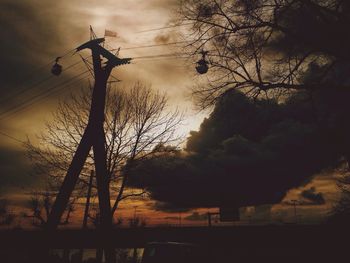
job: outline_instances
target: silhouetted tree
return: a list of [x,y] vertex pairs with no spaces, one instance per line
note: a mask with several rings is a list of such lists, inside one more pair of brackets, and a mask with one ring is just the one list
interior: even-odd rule
[[340,190],[340,194],[339,198],[335,203],[331,211],[328,219],[328,223],[339,224],[348,224],[348,223],[350,219],[350,176],[347,168],[346,171],[342,171],[342,175],[339,179],[337,183],[338,189]]
[[[192,26],[186,38],[190,43],[186,45],[188,52],[196,58],[201,49],[209,51],[207,58],[210,68],[207,74],[208,79],[195,87],[193,92],[202,109],[215,105],[210,117],[204,120],[198,132],[191,132],[186,148],[190,153],[151,159],[139,164],[134,176],[147,174],[140,180],[134,184],[149,188],[154,198],[179,206],[217,205],[237,199],[243,205],[280,201],[288,189],[296,187],[322,169],[335,167],[344,161],[350,162],[350,125],[348,119],[349,106],[350,60],[349,39],[345,33],[350,20],[349,2],[338,0],[277,0],[236,0],[232,1],[224,0],[182,1],[180,12],[181,23],[189,22]],[[181,196],[172,190],[181,188]]]
[[208,75],[209,82],[198,86],[193,90],[201,107],[207,107],[215,103],[219,97],[227,91],[233,89],[243,90],[248,96],[272,98],[289,96],[291,92],[305,90],[312,92],[317,89],[337,87],[341,89],[349,88],[349,79],[350,39],[347,34],[347,26],[350,22],[350,6],[349,1],[339,0],[206,0],[202,1],[194,0],[182,1],[180,12],[180,21],[184,23],[192,23],[190,34],[185,37],[191,43],[186,45],[191,55],[198,57],[198,51],[202,49],[209,51],[208,57],[210,69]]
[[[137,82],[132,88],[125,89],[109,87],[106,104],[105,125],[108,177],[110,184],[112,208],[112,214],[114,214],[120,202],[127,198],[139,198],[147,193],[143,190],[135,192],[131,189],[126,189],[126,184],[128,177],[128,171],[134,161],[142,159],[163,149],[160,145],[177,142],[178,138],[175,132],[182,119],[177,110],[172,111],[167,109],[167,100],[165,95],[154,91],[151,88]],[[76,95],[71,95],[70,99],[60,103],[58,110],[54,113],[53,120],[46,124],[47,132],[38,136],[39,147],[29,142],[27,145],[29,154],[35,163],[37,172],[50,177],[58,186],[65,174],[88,121],[91,95],[91,89],[87,89]],[[82,189],[86,189],[89,183],[90,171],[94,165],[94,157],[92,151],[81,174],[76,190],[82,196]],[[96,196],[96,183],[94,179],[92,196]],[[94,221],[98,222],[98,212]]]
[[0,199],[0,226],[3,225],[4,225],[8,226],[12,224],[15,218],[15,215],[9,211],[8,205],[8,201],[5,199]]
[[[31,214],[26,216],[32,218],[32,223],[34,226],[44,228],[47,221],[47,219],[52,207],[54,198],[58,189],[56,185],[48,183],[44,190],[35,190],[31,192],[30,196],[29,207],[31,211]],[[70,219],[71,213],[75,211],[75,203],[82,194],[74,193],[74,196],[71,197],[65,211],[64,219],[61,220],[61,225],[65,225],[70,223]],[[49,180],[52,178],[48,178]]]

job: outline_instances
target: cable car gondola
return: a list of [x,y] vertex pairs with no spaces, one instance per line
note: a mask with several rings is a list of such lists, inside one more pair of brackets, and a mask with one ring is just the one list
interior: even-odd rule
[[209,69],[207,59],[206,61],[205,57],[208,53],[208,51],[201,50],[203,51],[199,52],[202,54],[202,57],[197,63],[196,69],[199,74],[203,74],[207,73],[208,69]]
[[52,66],[51,73],[55,75],[55,76],[59,76],[61,74],[62,70],[62,66],[59,64],[58,63],[58,62],[61,57],[57,57],[55,60],[55,64]]

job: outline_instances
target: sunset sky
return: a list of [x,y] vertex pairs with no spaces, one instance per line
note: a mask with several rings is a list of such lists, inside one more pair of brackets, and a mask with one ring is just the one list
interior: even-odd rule
[[[51,63],[55,58],[89,40],[89,26],[91,25],[99,37],[103,36],[105,29],[117,32],[118,38],[107,38],[108,47],[121,48],[119,57],[132,57],[149,56],[181,52],[181,45],[168,45],[159,47],[132,49],[128,48],[182,41],[186,40],[186,26],[160,29],[174,24],[176,17],[177,0],[107,0],[103,1],[93,0],[63,0],[59,1],[27,0],[0,0],[1,61],[0,70],[1,85],[0,92],[0,132],[7,134],[18,140],[35,139],[36,134],[42,132],[46,121],[51,119],[52,113],[56,108],[59,101],[75,91],[87,87],[88,77],[60,91],[55,92],[23,109],[17,113],[16,109],[54,85],[58,85],[73,76],[85,71],[83,63],[58,77],[50,76]],[[191,95],[191,86],[194,81],[205,81],[206,77],[197,76],[192,59],[171,58],[135,59],[132,64],[113,69],[113,75],[123,81],[116,85],[126,89],[139,80],[168,95],[170,108],[179,108],[185,115],[185,120],[178,133],[186,136],[190,130],[198,130],[201,122],[208,115],[207,111],[199,111],[195,108]],[[27,174],[29,165],[23,149],[17,141],[0,135],[0,195],[14,200],[14,207],[19,210],[25,205],[27,195],[22,195],[35,187],[37,183]],[[303,190],[314,186],[325,195],[326,200],[334,201],[336,197],[336,188],[333,175],[328,175],[302,187]],[[151,217],[152,212],[162,222],[167,222],[167,218],[173,223],[177,222],[176,216],[155,212],[148,202],[137,204],[138,211],[146,217]],[[332,205],[328,202],[323,206],[305,206],[300,208],[307,218],[311,214],[321,218]],[[285,217],[293,218],[293,208],[288,205],[278,204],[272,210],[279,210],[280,216],[287,210]],[[81,59],[78,55],[64,57],[60,62],[65,69]],[[301,189],[291,191],[284,200],[290,200],[299,196]],[[131,216],[134,210],[133,204],[128,206],[125,216]],[[26,87],[36,87],[27,92],[22,92]],[[195,211],[187,211],[183,217],[189,216]],[[205,213],[208,209],[198,209],[199,214]]]
[[[83,43],[89,39],[89,25],[92,25],[97,35],[101,37],[106,29],[117,32],[118,38],[108,38],[107,43],[110,47],[121,48],[120,57],[135,57],[175,53],[181,51],[178,47],[168,46],[134,49],[122,51],[126,48],[181,41],[177,28],[138,33],[140,31],[168,26],[175,17],[172,16],[176,1],[105,1],[61,1],[48,4],[44,1],[5,1],[1,0],[1,29],[3,33],[1,44],[1,49],[8,51],[2,53],[1,75],[2,85],[0,92],[1,102],[0,107],[1,115],[0,130],[20,140],[26,140],[27,135],[31,140],[35,140],[35,135],[41,132],[46,120],[50,120],[52,113],[60,100],[64,99],[66,95],[82,88],[86,88],[88,83],[88,74],[84,74],[84,79],[62,90],[55,92],[40,100],[35,99],[31,104],[32,98],[50,88],[63,82],[73,76],[85,71],[85,66],[81,63],[56,78],[50,74],[51,65],[50,61]],[[159,58],[136,60],[129,65],[114,69],[113,75],[123,81],[117,84],[126,89],[136,82],[141,81],[168,95],[170,107],[178,108],[187,115],[179,134],[186,135],[190,130],[197,129],[206,113],[195,111],[190,96],[190,83],[196,76],[194,67],[187,60],[172,58],[168,59]],[[1,154],[10,156],[13,151],[21,151],[17,142],[3,136],[0,138]],[[80,61],[80,57],[76,55],[64,57],[60,62],[64,68]],[[35,87],[25,92],[21,90],[34,86]],[[22,108],[29,101],[31,106]],[[16,111],[19,106],[21,111]]]
[[[2,51],[0,100],[0,110],[1,114],[0,131],[19,140],[26,140],[27,137],[34,141],[37,134],[42,132],[46,121],[51,119],[52,113],[56,109],[58,102],[77,90],[87,88],[88,82],[88,74],[83,75],[85,78],[61,90],[46,95],[44,99],[36,99],[37,94],[41,94],[46,90],[86,70],[83,62],[58,77],[50,75],[51,62],[57,57],[89,40],[89,26],[91,25],[98,37],[103,37],[105,29],[117,32],[118,38],[107,38],[108,48],[121,48],[120,57],[135,57],[174,53],[181,51],[180,45],[172,45],[149,48],[131,49],[122,50],[126,48],[182,41],[181,32],[187,28],[175,28],[147,31],[172,25],[175,18],[176,1],[153,0],[149,1],[136,0],[130,1],[110,0],[101,2],[96,0],[82,1],[53,1],[28,0],[23,1],[1,0],[0,14],[2,37],[0,45]],[[185,115],[185,120],[178,133],[186,136],[190,130],[197,129],[207,113],[195,110],[191,100],[190,83],[196,76],[193,64],[188,60],[172,58],[168,59],[158,58],[154,59],[135,59],[132,64],[114,69],[113,76],[123,81],[117,84],[126,89],[139,80],[168,95],[170,108],[179,108]],[[36,187],[37,182],[28,175],[29,165],[23,149],[19,143],[2,135],[0,139],[0,164],[1,168],[0,191],[18,207],[25,206],[28,196],[22,194]],[[64,69],[81,60],[78,55],[73,56],[69,55],[60,61]],[[87,52],[81,54],[87,57]],[[24,92],[29,87],[34,87]]]
[[[9,51],[2,54],[2,82],[1,97],[7,99],[1,103],[1,112],[5,111],[21,104],[39,92],[63,80],[58,78],[52,78],[35,89],[17,96],[12,96],[17,90],[21,90],[27,85],[32,85],[50,76],[51,65],[32,73],[36,69],[88,40],[89,36],[89,25],[92,25],[97,35],[101,37],[106,29],[117,32],[119,38],[107,38],[107,45],[116,48],[121,47],[120,57],[136,57],[175,53],[181,50],[175,46],[167,46],[126,50],[122,49],[126,48],[180,41],[182,40],[177,28],[138,33],[144,30],[166,27],[172,23],[176,1],[102,1],[61,1],[48,4],[44,1],[7,1],[1,0],[1,12],[3,40],[0,47]],[[191,129],[197,129],[205,113],[199,113],[192,111],[193,107],[190,96],[190,81],[196,77],[194,68],[188,61],[181,59],[160,59],[153,59],[135,60],[132,64],[114,70],[113,74],[123,81],[119,85],[126,88],[137,81],[142,81],[156,89],[167,93],[173,107],[181,107],[187,114],[187,121],[183,128],[185,133]],[[74,92],[74,87],[70,87],[59,95],[55,94],[14,115],[1,122],[1,129],[22,140],[28,135],[30,137],[41,129],[45,119],[50,117],[50,111],[55,109],[58,100],[65,93]],[[81,58],[68,56],[61,60],[62,67],[68,67]],[[83,64],[65,73],[71,76],[83,72]],[[2,145],[7,140],[2,139]]]

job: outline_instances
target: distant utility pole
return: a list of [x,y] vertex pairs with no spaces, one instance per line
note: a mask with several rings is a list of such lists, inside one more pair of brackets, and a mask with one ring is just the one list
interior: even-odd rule
[[134,206],[134,225],[136,222],[136,214],[137,206]]
[[86,229],[87,227],[87,222],[89,215],[89,211],[91,195],[93,179],[94,175],[94,171],[92,170],[91,169],[89,181],[87,194],[86,197],[86,203],[84,212],[83,225],[83,229]]
[[298,200],[293,200],[295,199],[291,200],[292,203],[294,207],[294,213],[295,223],[299,222],[298,221],[297,212],[297,208],[296,207],[298,203]]
[[[104,118],[106,94],[106,88],[108,79],[113,68],[121,65],[130,63],[131,58],[120,59],[99,44],[104,43],[105,38],[97,38],[90,26],[90,41],[89,41],[76,48],[76,52],[86,49],[90,49],[92,54],[92,60],[95,83],[93,89],[91,105],[88,123],[68,169],[65,177],[48,218],[47,229],[56,229],[67,205],[88,155],[92,148],[95,160],[95,171],[101,220],[101,229],[109,229],[112,225],[112,216],[110,203],[109,180],[107,171],[106,156],[104,124]],[[101,56],[108,60],[102,66],[102,61]]]
[[212,225],[212,216],[217,216],[221,214],[217,212],[209,212],[208,210],[207,216],[208,222],[208,226],[211,227]]

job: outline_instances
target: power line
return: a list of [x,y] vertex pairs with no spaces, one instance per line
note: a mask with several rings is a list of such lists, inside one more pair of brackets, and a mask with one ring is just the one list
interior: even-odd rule
[[144,48],[148,48],[161,46],[174,45],[178,44],[187,43],[191,41],[179,41],[177,42],[173,42],[161,44],[148,45],[138,46],[133,47],[121,48],[121,50],[128,50]]
[[[0,117],[4,117],[1,119],[3,120],[14,114],[15,114],[29,107],[45,98],[49,97],[53,93],[51,92],[56,92],[55,89],[59,89],[60,87],[63,89],[65,86],[73,84],[74,80],[72,83],[67,83],[78,77],[88,72],[89,70],[86,71],[76,76],[69,79],[70,80],[64,81],[64,82],[54,86],[48,90],[46,90],[32,97],[28,100],[24,102],[25,103],[19,106],[16,106],[5,111],[1,113],[0,112]],[[75,66],[80,63],[82,62],[80,61],[78,62],[73,64],[66,68],[65,71]],[[118,81],[119,81],[115,76],[111,75],[111,77]],[[89,56],[85,58],[88,58],[92,56]],[[83,78],[81,78],[77,80],[81,80]],[[64,85],[63,87],[60,86]]]
[[[85,72],[74,77],[60,84],[56,85],[51,88],[32,97],[23,104],[20,106],[14,107],[9,109],[5,111],[0,114],[0,117],[8,117],[5,115],[11,115],[25,108],[27,108],[27,104],[33,105],[30,103],[33,101],[38,101],[36,100],[42,96],[48,97],[45,94],[60,87],[62,85],[87,72],[89,71],[85,71]],[[135,57],[132,59],[141,59],[164,58],[168,58],[168,59],[172,57],[177,58],[182,58],[182,57],[178,57],[178,54],[174,53],[170,53],[168,54],[164,54],[145,56]],[[81,63],[81,61],[80,61],[68,66],[65,70],[65,71]],[[48,78],[47,78],[38,83],[40,84],[44,83]],[[26,90],[33,89],[33,88],[38,86],[37,84],[36,86],[32,86]],[[23,91],[16,95],[18,95],[24,93]],[[113,75],[110,76],[116,79]]]
[[[20,85],[24,85],[25,82],[28,81],[29,77],[30,77],[35,73],[51,65],[55,62],[55,60],[51,60],[46,64],[40,66],[33,70],[28,74],[26,76],[19,84]],[[2,100],[1,101],[0,103],[2,103],[10,99],[19,94],[26,92],[27,89],[32,89],[30,88],[26,88],[22,89],[16,93],[8,96]],[[49,77],[43,80],[40,80],[40,81],[33,84],[31,86],[39,85],[44,82],[51,78],[53,76],[49,76]],[[58,57],[62,58],[68,55],[74,51],[75,49],[74,49],[66,52],[62,55]]]
[[140,31],[134,32],[137,33],[143,33],[148,32],[161,30],[166,29],[178,27],[190,25],[192,25],[196,22],[189,22],[191,23],[187,23],[176,25],[168,26],[157,28],[148,29]]
[[[13,100],[14,98],[23,94],[31,90],[36,88],[47,81],[54,77],[55,76],[51,75],[29,86],[28,87],[21,90],[12,95],[7,97],[0,102],[1,103],[3,103],[9,100]],[[68,66],[65,70],[64,68],[63,72],[69,70],[69,69],[74,67],[80,63],[82,62],[80,61]],[[1,112],[0,115],[2,114]]]
[[144,63],[145,62],[150,62],[159,61],[170,60],[183,59],[187,59],[191,57],[179,57],[175,56],[173,57],[165,57],[153,58],[147,59],[147,58],[140,60],[139,59],[136,63],[132,63],[130,64],[135,64],[140,62]]
[[22,141],[6,133],[0,131],[0,135],[4,136],[5,137],[10,138],[10,139],[19,143],[23,144],[26,143]]
[[3,120],[8,118],[8,117],[13,115],[27,108],[44,99],[50,96],[53,92],[57,92],[58,90],[62,90],[66,87],[70,85],[74,82],[81,79],[76,79],[79,77],[87,73],[89,71],[87,70],[83,72],[59,84],[54,86],[49,89],[44,91],[45,92],[40,93],[26,101],[25,103],[18,107],[14,107],[0,115],[2,121]]
[[[63,85],[65,86],[70,83],[69,82],[78,77],[88,72],[88,70],[60,84],[56,85],[52,87],[48,90],[46,90],[32,97],[28,100],[24,102],[21,106],[17,106],[9,109],[1,113],[0,114],[0,118],[1,116],[3,120],[14,114],[24,109],[29,107],[34,104],[51,95],[52,92],[56,92],[54,90],[59,88]],[[156,58],[159,59],[163,58],[166,59],[170,59],[171,57],[176,58],[188,58],[186,57],[181,57],[176,53],[170,53],[168,54],[164,54],[145,56],[135,57],[132,59],[152,59]],[[26,89],[26,90],[19,92],[16,94],[17,96],[22,94],[27,91],[36,87],[37,87],[53,76],[50,76],[50,77],[43,80],[38,83],[35,83],[38,85],[33,85]],[[67,67],[64,71],[65,71],[81,63],[81,61],[79,61]],[[168,43],[166,44],[159,44],[161,45],[174,44],[172,43]],[[112,74],[111,77],[115,78],[116,79]],[[12,98],[15,97],[14,95]],[[182,42],[177,42],[180,43]]]
[[[35,88],[45,82],[52,78],[53,77],[52,75],[48,77],[33,84],[28,87],[21,90],[7,97],[0,101],[0,103],[4,103],[6,101],[11,100],[16,97],[23,94],[30,90]],[[123,48],[123,50],[129,50],[143,48],[147,48],[160,46],[173,45],[189,42],[187,41],[178,41],[180,42],[175,42],[160,44],[148,45],[132,47]],[[194,24],[192,23],[185,23],[187,24],[182,24],[163,27],[144,30],[135,33],[139,33],[153,31],[172,28],[184,26]],[[51,64],[55,62],[55,60],[52,60],[46,64],[39,67],[34,70],[29,74],[26,76],[31,76],[35,72],[39,71],[43,68],[47,67]],[[76,50],[75,48],[71,50],[69,50],[60,56],[58,57],[63,58]],[[79,63],[71,65],[74,66]],[[70,68],[69,66],[66,70]],[[138,59],[138,57],[135,58]]]
[[[75,79],[85,74],[89,71],[86,71],[70,79],[43,92],[31,98],[19,107],[15,107],[3,115],[8,115],[4,117],[1,120],[7,119],[8,117],[13,115],[24,110],[25,109],[50,96],[56,92],[58,91],[62,91],[65,87],[67,87],[80,80],[85,79],[83,78]],[[75,82],[71,80],[76,79]]]
[[[11,95],[0,101],[0,103],[3,103],[9,100],[13,100],[14,98],[23,94],[39,86],[54,77],[55,76],[51,75],[50,76],[35,83],[24,89],[20,90],[14,94]],[[187,41],[180,41],[178,42],[174,42],[161,44],[149,45],[140,46],[125,48],[122,50],[128,50],[132,49],[145,48],[161,46],[172,45],[189,42]],[[134,59],[155,58],[167,56],[172,56],[175,54],[162,54],[160,55],[148,56],[138,57],[132,58]],[[81,62],[82,61],[79,61],[69,66],[65,69],[62,71],[65,71],[75,66]],[[74,49],[67,52],[60,57],[62,58],[69,54],[73,51],[76,49]],[[45,67],[49,65],[48,63],[47,65],[42,66],[42,67],[46,66]],[[54,62],[55,61],[51,61],[50,63]],[[0,113],[1,116],[3,114],[1,113]],[[111,76],[115,78],[113,75]]]
[[[0,120],[5,120],[9,118],[11,118],[11,116],[23,111],[37,103],[38,103],[47,98],[51,96],[56,93],[61,93],[65,88],[70,86],[76,82],[77,82],[77,80],[70,83],[68,84],[61,88],[62,89],[55,90],[49,93],[44,95],[45,96],[40,97],[28,104],[24,107],[18,109],[10,113],[2,119]],[[85,79],[83,78],[81,79],[79,79],[79,81],[83,79]]]
[[170,57],[179,56],[179,54],[177,53],[169,53],[167,54],[161,54],[155,55],[143,56],[135,57],[131,58],[134,60],[135,59],[140,59],[155,58],[166,57]]
[[0,101],[0,103],[5,103],[6,101],[14,99],[16,97],[21,95],[26,92],[39,86],[43,83],[47,81],[53,77],[52,75],[51,75],[47,77],[23,89],[22,89],[15,93],[7,97]]

